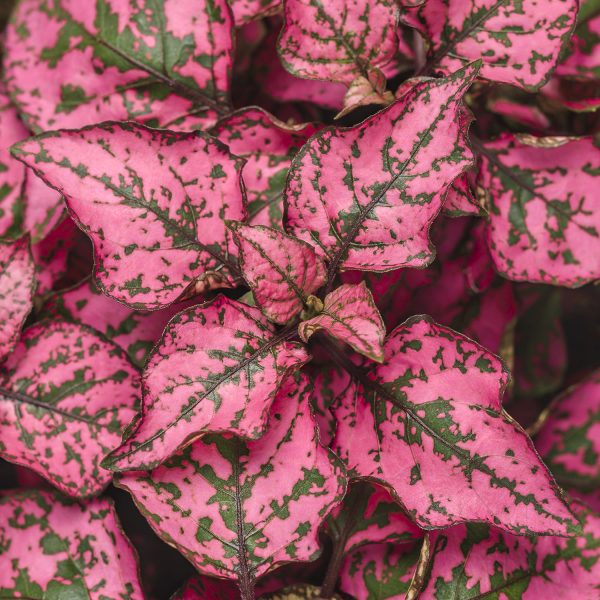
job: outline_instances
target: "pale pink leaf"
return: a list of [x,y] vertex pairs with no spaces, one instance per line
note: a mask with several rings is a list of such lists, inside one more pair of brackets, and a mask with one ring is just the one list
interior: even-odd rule
[[106,123],[82,129],[46,133],[13,148],[15,155],[33,169],[48,183],[63,193],[72,216],[94,243],[97,282],[104,292],[135,309],[156,309],[174,302],[194,283],[208,281],[215,285],[229,285],[232,275],[237,269],[232,253],[235,248],[223,219],[242,220],[245,215],[243,190],[240,173],[244,161],[232,155],[222,143],[203,133],[178,133],[154,130],[132,123]]
[[383,362],[383,343],[385,336],[385,326],[370,291],[364,282],[358,285],[344,284],[340,286],[325,297],[322,310],[314,317],[300,323],[298,330],[300,337],[306,342],[315,332],[322,330],[338,340],[346,343],[358,352],[378,362]]
[[299,344],[285,341],[290,335],[290,331],[278,333],[258,309],[220,296],[210,303],[185,310],[172,319],[150,357],[143,375],[143,408],[136,431],[106,461],[107,468],[118,470],[151,469],[179,450],[205,433],[228,432],[252,439],[258,438],[264,433],[273,399],[286,374],[309,360],[307,353]]
[[33,243],[39,242],[49,235],[65,216],[65,205],[61,195],[55,190],[50,187],[32,171],[28,170],[23,191],[23,230],[29,233]]
[[0,428],[2,432],[0,455],[7,460],[29,467],[68,495],[81,498],[99,493],[111,481],[111,473],[100,468],[100,460],[120,442],[122,433],[136,413],[139,393],[139,375],[122,351],[90,328],[68,323],[46,321],[28,328],[23,334],[19,343],[0,371]]

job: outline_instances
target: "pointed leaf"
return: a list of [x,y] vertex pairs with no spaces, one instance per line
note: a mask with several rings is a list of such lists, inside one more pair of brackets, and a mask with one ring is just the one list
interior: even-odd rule
[[271,427],[260,440],[244,442],[231,436],[208,435],[196,442],[150,473],[130,473],[117,475],[117,485],[129,491],[151,525],[160,536],[178,549],[201,573],[234,579],[247,583],[282,562],[313,560],[319,553],[317,528],[327,514],[341,499],[345,490],[345,475],[337,458],[319,444],[314,422],[310,414],[309,401],[310,382],[303,376],[297,382],[290,376],[281,388],[271,411]]
[[7,34],[4,64],[8,88],[30,128],[36,131],[67,127],[71,128],[110,119],[119,120],[139,119],[164,126],[184,122],[189,112],[205,114],[208,108],[221,112],[227,100],[233,47],[231,15],[226,0],[179,0],[128,2],[124,3],[113,0],[82,2],[78,0],[23,0],[18,6]]
[[477,73],[477,65],[471,65],[447,78],[417,82],[400,100],[357,126],[349,129],[327,128],[314,135],[293,160],[286,192],[286,227],[297,236],[313,244],[321,254],[330,260],[332,273],[340,266],[349,269],[385,271],[403,266],[423,266],[432,261],[434,250],[428,238],[429,227],[439,211],[447,188],[471,163],[472,154],[466,143],[460,100]]
[[281,8],[281,0],[228,0],[232,10],[236,27],[250,21],[264,17],[278,12]]
[[298,343],[285,342],[290,332],[276,333],[273,327],[258,310],[219,295],[213,302],[185,310],[172,319],[147,363],[143,378],[144,389],[143,408],[140,422],[132,436],[106,460],[106,467],[117,470],[151,469],[204,433],[228,432],[252,439],[260,437],[265,430],[270,405],[287,372],[298,367],[308,360],[306,352]]
[[197,279],[211,280],[211,276],[225,286],[236,268],[234,259],[230,255],[234,247],[222,219],[242,220],[245,214],[240,176],[243,160],[233,156],[224,145],[208,135],[197,132],[190,134],[154,130],[132,123],[105,123],[75,131],[53,132],[41,135],[14,147],[15,154],[64,195],[73,217],[94,242],[97,282],[104,292],[133,308],[155,309],[173,302]]
[[479,216],[482,214],[482,210],[474,193],[471,186],[471,180],[470,173],[466,173],[456,178],[449,188],[444,201],[444,210],[452,216],[463,216],[468,215]]
[[111,481],[111,474],[98,466],[104,455],[120,443],[122,432],[136,413],[139,391],[139,376],[123,352],[91,329],[79,325],[57,322],[45,322],[33,326],[25,331],[19,344],[0,371],[0,396],[2,440],[0,444],[0,455],[7,460],[31,468],[63,492],[74,497],[88,497],[101,491]]
[[490,246],[497,269],[505,276],[515,281],[529,281],[575,287],[600,278],[600,234],[598,225],[600,214],[595,198],[595,190],[600,169],[600,149],[595,146],[591,138],[534,138],[530,136],[518,138],[507,135],[498,140],[484,145],[479,183],[488,193],[490,222],[489,229]]
[[301,312],[307,302],[308,296],[314,293],[324,284],[326,272],[324,263],[309,244],[279,231],[261,226],[253,227],[233,222],[230,227],[234,233],[240,256],[240,266],[244,278],[252,291],[256,304],[271,321],[281,324],[285,324]]
[[4,598],[40,599],[99,600],[110,598],[128,600],[143,599],[135,551],[120,527],[112,501],[105,499],[95,499],[83,505],[66,500],[57,493],[32,491],[8,494],[0,497],[0,561],[4,567],[0,570],[0,596]]
[[359,285],[343,284],[325,297],[323,309],[314,317],[301,323],[298,329],[300,337],[306,342],[316,331],[323,330],[333,337],[348,344],[356,351],[378,362],[383,362],[383,343],[385,336],[385,326],[370,291],[364,282]]
[[502,409],[500,399],[508,380],[508,374],[499,359],[465,337],[424,317],[414,317],[389,335],[385,345],[386,362],[365,373],[350,365],[360,382],[342,398],[335,412],[339,426],[333,447],[354,475],[375,479],[392,488],[395,495],[419,525],[425,528],[444,527],[465,521],[483,521],[516,533],[566,534],[573,522],[554,481],[537,455],[528,436]]
[[23,325],[33,306],[33,297],[36,287],[35,264],[29,246],[29,240],[25,237],[13,243],[7,242],[0,242],[0,361],[7,357],[17,342]]
[[465,63],[484,57],[480,75],[492,81],[512,84],[535,92],[547,79],[556,65],[562,49],[569,39],[574,28],[578,5],[577,0],[551,0],[524,2],[513,0],[427,0],[421,7],[408,11],[404,21],[420,30],[429,42],[428,65],[447,73],[457,69]]

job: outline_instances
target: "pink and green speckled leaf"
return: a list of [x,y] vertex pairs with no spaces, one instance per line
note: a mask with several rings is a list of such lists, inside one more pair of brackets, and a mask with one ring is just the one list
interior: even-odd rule
[[468,215],[481,216],[482,210],[474,193],[471,173],[464,173],[457,178],[451,185],[446,195],[444,202],[444,208],[446,212],[452,216],[464,216]]
[[106,454],[121,442],[122,433],[138,410],[139,375],[121,350],[91,329],[75,324],[47,321],[32,326],[24,332],[18,345],[0,370],[0,428],[2,432],[0,455],[7,460],[30,468],[45,478],[64,493],[79,498],[96,495],[111,481],[111,474],[100,467],[100,462]]
[[95,2],[82,2],[78,0],[23,0],[18,6],[7,34],[4,64],[8,88],[30,128],[36,131],[59,128],[76,127],[105,120],[140,120],[165,127],[172,125],[188,127],[201,122],[207,115],[226,111],[233,48],[231,12],[225,0],[195,0],[135,1],[99,0]]
[[280,388],[272,408],[269,429],[259,440],[245,442],[228,434],[206,436],[149,473],[127,473],[116,476],[117,485],[129,491],[155,531],[165,540],[176,547],[201,573],[237,580],[246,589],[253,586],[253,579],[269,571],[278,563],[314,560],[319,553],[318,527],[328,514],[342,499],[346,484],[344,468],[334,454],[320,445],[309,405],[310,380],[300,375],[297,380],[290,376]]
[[580,522],[581,530],[574,538],[544,536],[534,537],[511,535],[488,526],[480,524],[462,525],[430,534],[431,544],[432,567],[421,597],[433,600],[474,600],[482,598],[509,598],[513,600],[537,600],[541,598],[591,600],[597,599],[600,591],[600,516],[574,503],[573,508]]
[[25,237],[15,242],[0,242],[0,362],[8,356],[17,342],[23,325],[33,306],[33,297],[36,286],[35,264],[29,246],[29,240]]
[[250,226],[239,223],[229,223],[239,249],[240,269],[253,294],[256,304],[268,318],[275,323],[284,324],[296,317],[307,305],[310,296],[324,284],[326,275],[325,265],[312,246],[280,231],[262,226]]
[[148,360],[143,378],[143,410],[136,430],[122,446],[111,454],[105,465],[114,470],[152,469],[203,434],[228,432],[252,439],[260,437],[266,428],[269,410],[278,389],[287,373],[305,363],[310,358],[299,343],[284,341],[291,336],[289,330],[278,333],[257,308],[219,296],[210,303],[185,310],[172,319]]
[[556,77],[570,77],[594,81],[597,85],[600,78],[600,13],[593,14],[588,18],[578,19],[578,25],[572,38],[568,55],[556,68]]
[[190,287],[201,290],[207,285],[229,285],[236,270],[235,247],[223,219],[241,220],[245,217],[244,196],[240,175],[244,160],[233,156],[223,144],[204,133],[178,133],[154,130],[134,123],[105,123],[79,130],[51,132],[26,141],[12,148],[15,155],[65,196],[71,215],[94,242],[97,283],[105,293],[135,309],[156,309],[174,302]]
[[571,287],[576,287],[600,278],[600,212],[594,194],[600,169],[600,151],[591,138],[535,138],[531,136],[516,137],[505,135],[498,140],[481,145],[482,161],[479,183],[486,191],[489,205],[489,238],[492,255],[498,271],[511,280],[553,284]]
[[248,222],[254,225],[261,225],[281,228],[283,215],[283,191],[291,159],[316,130],[315,126],[309,124],[287,125],[260,108],[246,108],[218,122],[211,132],[227,145],[233,154],[246,160],[243,176],[248,202]]
[[593,490],[600,487],[600,371],[596,371],[585,380],[556,399],[549,410],[549,415],[535,438],[536,448],[560,484],[566,487],[575,487],[587,490]]
[[316,316],[302,322],[299,326],[298,331],[301,339],[306,342],[316,332],[322,330],[333,337],[349,345],[356,351],[378,362],[382,362],[384,358],[383,345],[385,334],[385,326],[370,291],[364,282],[358,285],[344,284],[340,286],[325,297],[322,308]]
[[413,519],[423,528],[440,528],[467,521],[481,521],[518,534],[533,533],[564,535],[572,529],[573,521],[556,485],[522,428],[502,410],[501,397],[508,380],[508,373],[498,358],[464,336],[421,316],[411,319],[391,333],[385,344],[385,363],[364,371],[349,361],[345,366],[357,382],[338,403],[334,412],[339,424],[333,448],[347,464],[351,475],[375,479],[390,487]]
[[0,498],[0,559],[3,567],[0,573],[0,597],[5,598],[20,598],[30,600],[68,599],[75,600],[104,600],[110,598],[125,600],[142,600],[144,596],[141,588],[135,551],[122,530],[112,502],[106,499],[95,499],[83,505],[65,499],[58,494],[31,490],[26,492],[5,492]]
[[233,14],[235,25],[240,26],[253,20],[274,14],[280,11],[282,6],[281,0],[228,0]]
[[345,129],[327,128],[314,135],[293,160],[285,196],[287,229],[312,244],[330,263],[330,273],[336,273],[338,268],[383,271],[405,266],[425,266],[434,259],[434,249],[428,237],[429,227],[439,212],[447,187],[472,163],[472,153],[467,143],[461,100],[477,73],[478,65],[474,63],[445,79],[421,80],[391,106],[355,127]]
[[448,73],[475,59],[484,58],[480,76],[495,82],[512,84],[535,92],[548,78],[557,64],[562,48],[569,39],[574,28],[578,5],[577,0],[531,0],[524,2],[513,0],[428,0],[419,8],[405,10],[403,19],[406,23],[417,28],[429,43],[428,67]]

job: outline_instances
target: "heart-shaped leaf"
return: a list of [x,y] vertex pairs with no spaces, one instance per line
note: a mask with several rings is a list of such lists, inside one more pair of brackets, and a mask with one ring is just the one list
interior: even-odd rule
[[35,264],[29,246],[29,240],[25,237],[13,243],[9,242],[0,242],[0,361],[10,354],[18,339],[23,325],[33,306],[33,297],[36,287]]
[[106,460],[106,467],[116,470],[151,469],[204,433],[228,432],[252,439],[260,437],[264,432],[271,403],[287,372],[308,361],[307,353],[299,344],[284,341],[291,335],[290,329],[278,334],[258,309],[219,296],[210,303],[185,310],[172,319],[147,363],[143,378],[143,408],[138,427],[130,438]]
[[135,309],[155,309],[173,302],[191,285],[198,280],[227,285],[237,268],[231,253],[235,248],[223,219],[243,220],[245,214],[240,172],[244,161],[233,156],[223,144],[203,133],[177,133],[153,130],[134,123],[105,123],[75,131],[51,132],[26,141],[14,148],[15,155],[40,174],[44,180],[64,194],[72,216],[94,242],[97,282],[104,292]]
[[243,275],[253,293],[256,304],[271,321],[281,324],[285,324],[299,314],[306,305],[309,296],[318,290],[325,282],[326,270],[323,262],[311,245],[279,231],[261,226],[249,226],[238,223],[230,223],[230,227],[234,233],[239,250],[240,267]]
[[547,79],[556,65],[562,49],[570,37],[574,27],[578,5],[577,0],[551,0],[524,2],[513,0],[428,0],[418,8],[405,11],[404,21],[417,28],[427,39],[429,46],[428,65],[447,73],[459,68],[466,62],[484,57],[480,75],[492,81],[516,85],[530,91],[536,91]]
[[384,271],[404,266],[424,266],[433,260],[434,250],[428,238],[429,227],[439,211],[447,188],[471,163],[472,155],[465,138],[466,132],[461,99],[477,74],[478,64],[473,64],[445,79],[430,79],[419,81],[394,104],[355,127],[347,129],[325,128],[312,137],[293,160],[285,196],[286,210],[286,227],[298,237],[312,243],[330,262],[330,272],[335,273],[339,268]]
[[301,323],[297,329],[302,340],[307,341],[316,331],[323,330],[333,337],[348,344],[356,351],[378,362],[383,362],[383,343],[385,336],[385,326],[370,291],[364,282],[358,285],[346,284],[340,286],[324,298],[322,310],[314,317]]
[[23,0],[18,6],[7,34],[4,64],[8,88],[30,128],[35,131],[84,125],[110,119],[121,120],[136,119],[167,127],[172,124],[192,126],[210,110],[218,113],[226,111],[233,48],[231,15],[226,0],[180,0],[161,2],[150,0],[123,3],[116,0],[100,0],[90,3],[77,0]]
[[594,192],[600,170],[600,151],[591,139],[515,137],[506,135],[498,140],[482,146],[483,155],[479,183],[487,191],[489,206],[489,234],[491,251],[497,268],[504,276],[515,281],[529,281],[575,287],[600,278],[600,213]]
[[415,317],[393,331],[385,343],[385,363],[363,372],[348,360],[345,366],[358,382],[340,401],[335,410],[338,428],[333,447],[348,466],[352,475],[375,479],[392,488],[396,497],[421,527],[428,528],[444,527],[466,521],[484,521],[516,534],[535,533],[565,535],[574,523],[554,481],[537,455],[531,441],[522,429],[503,411],[500,400],[509,376],[500,360],[469,339],[424,317]]
[[143,598],[135,552],[121,528],[112,501],[105,499],[95,499],[83,505],[66,500],[58,494],[31,490],[26,492],[8,493],[0,497],[0,561],[3,567],[0,571],[0,597],[5,598],[19,598],[31,600],[69,599],[104,600],[108,598],[134,600]]
[[209,435],[190,446],[150,473],[127,473],[116,476],[117,485],[129,491],[151,525],[160,536],[178,549],[201,573],[234,579],[246,590],[253,585],[253,580],[282,562],[313,560],[319,553],[317,528],[330,510],[341,501],[345,490],[345,472],[335,455],[320,445],[309,405],[310,382],[302,375],[297,381],[290,376],[282,386],[271,411],[270,427],[260,440],[244,442],[230,435]]
[[514,536],[482,524],[463,525],[430,534],[433,563],[427,583],[420,597],[435,600],[445,600],[450,597],[457,600],[474,600],[478,598],[508,598],[516,600],[538,600],[542,598],[572,598],[591,600],[598,597],[598,583],[600,579],[600,517],[578,505],[572,505],[581,523],[582,532],[574,538],[550,537],[546,536],[532,537]]
[[238,26],[253,20],[273,14],[279,11],[281,7],[281,0],[228,0],[232,10],[235,23]]
[[1,441],[0,454],[5,459],[28,467],[40,474],[63,492],[74,497],[88,497],[101,491],[111,481],[111,473],[100,468],[99,464],[104,455],[120,443],[122,432],[136,413],[139,393],[139,376],[123,352],[91,329],[79,325],[59,322],[44,322],[26,329],[14,352],[0,370]]
[[537,450],[561,485],[579,487],[592,490],[600,487],[600,371],[597,371],[584,381],[556,399],[552,405],[547,419],[535,438]]

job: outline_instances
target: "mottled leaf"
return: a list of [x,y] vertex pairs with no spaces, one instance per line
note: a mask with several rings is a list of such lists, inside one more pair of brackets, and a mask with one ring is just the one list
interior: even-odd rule
[[276,13],[281,9],[282,0],[228,0],[232,10],[235,24],[239,26],[250,21]]
[[482,211],[472,187],[472,185],[470,173],[465,173],[456,178],[449,188],[444,201],[444,208],[446,212],[453,216],[462,216],[469,215],[480,216]]
[[258,309],[219,296],[210,303],[185,310],[172,319],[147,363],[143,378],[143,408],[138,427],[128,440],[107,459],[106,467],[116,470],[151,469],[204,433],[228,432],[252,439],[260,437],[264,432],[271,403],[287,372],[298,367],[308,360],[306,352],[299,344],[285,341],[291,332],[277,333]]
[[112,503],[106,499],[95,499],[83,505],[66,500],[57,493],[32,491],[6,494],[0,497],[0,561],[3,567],[0,571],[0,597],[5,598],[20,598],[30,600],[103,600],[108,599],[141,600],[143,595],[139,579],[136,554],[122,530]]
[[99,464],[105,454],[120,443],[122,432],[136,413],[139,393],[139,376],[123,352],[91,329],[75,324],[47,321],[30,327],[24,332],[18,345],[0,371],[0,428],[2,432],[0,455],[11,462],[27,466],[45,478],[64,493],[74,497],[88,497],[101,491],[111,481],[111,473],[100,468]]
[[311,243],[329,260],[332,274],[339,268],[384,271],[403,266],[424,266],[433,260],[434,250],[428,238],[429,227],[441,208],[442,199],[450,183],[471,164],[472,154],[466,143],[461,99],[479,69],[475,63],[445,79],[428,79],[417,83],[394,104],[355,127],[347,129],[327,128],[314,135],[293,160],[285,196],[287,228],[299,237]]
[[333,337],[346,343],[358,352],[378,362],[383,362],[383,343],[385,336],[385,326],[370,291],[364,282],[358,285],[344,284],[325,296],[322,309],[312,318],[302,322],[299,326],[298,331],[301,338],[306,341],[317,331],[322,330]]
[[586,19],[578,18],[578,25],[570,41],[569,51],[566,58],[557,66],[556,75],[560,77],[572,77],[593,80],[597,85],[600,79],[600,12]]
[[154,130],[132,123],[105,123],[75,131],[50,132],[24,142],[13,149],[16,155],[65,196],[71,215],[94,242],[97,282],[104,292],[133,308],[155,309],[173,302],[191,285],[199,280],[227,286],[237,268],[231,253],[235,248],[223,219],[243,220],[245,214],[240,172],[244,161],[233,156],[224,145],[208,135],[197,132],[188,134]]

